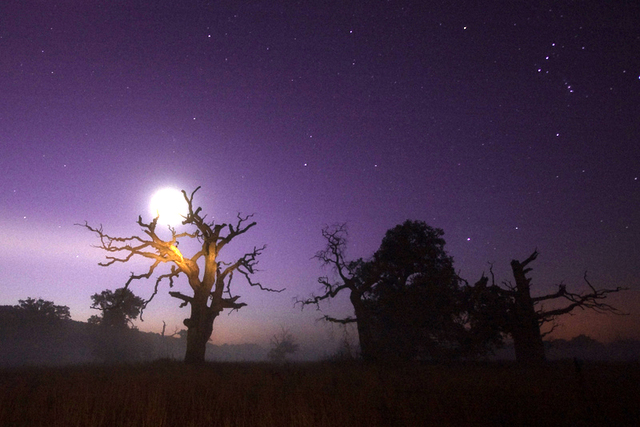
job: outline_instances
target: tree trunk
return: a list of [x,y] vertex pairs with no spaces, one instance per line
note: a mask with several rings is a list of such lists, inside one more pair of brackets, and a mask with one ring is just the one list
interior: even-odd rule
[[536,320],[535,328],[531,325],[519,325],[513,330],[512,334],[516,359],[517,363],[528,364],[537,364],[545,362],[546,358],[545,354],[544,345],[540,334],[539,327]]
[[523,263],[513,260],[511,264],[516,283],[516,287],[515,291],[512,323],[512,337],[514,341],[514,347],[517,362],[527,364],[543,363],[546,359],[545,352],[540,330],[540,326],[534,304],[530,294],[530,283],[531,279],[526,278],[526,273],[530,270],[524,268],[531,258]]
[[197,292],[191,303],[191,317],[183,321],[187,329],[187,345],[184,363],[193,364],[200,364],[204,363],[207,343],[212,334],[213,322],[218,313],[213,311],[207,306],[208,294],[201,295]]
[[351,294],[350,299],[354,308],[356,319],[360,348],[361,357],[365,360],[370,361],[377,359],[379,352],[374,341],[372,332],[371,317],[369,311],[365,306],[361,298],[357,293],[352,291]]

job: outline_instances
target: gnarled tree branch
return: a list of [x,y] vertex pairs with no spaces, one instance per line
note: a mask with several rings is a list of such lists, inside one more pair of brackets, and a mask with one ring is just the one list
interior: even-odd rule
[[[180,307],[191,305],[191,317],[184,323],[188,326],[187,349],[187,360],[194,362],[203,362],[205,345],[211,334],[213,320],[225,308],[236,310],[247,305],[238,301],[239,297],[231,295],[231,283],[234,271],[243,276],[249,285],[265,291],[280,292],[285,289],[276,290],[265,286],[252,278],[256,271],[257,259],[267,246],[257,247],[230,264],[217,259],[221,250],[236,237],[245,233],[257,224],[249,221],[254,215],[243,216],[238,214],[236,224],[231,224],[208,222],[200,207],[195,207],[193,200],[199,187],[188,195],[183,189],[182,194],[187,204],[187,212],[182,222],[184,226],[192,227],[193,232],[177,232],[174,228],[169,226],[170,237],[163,239],[157,234],[158,216],[146,224],[139,215],[137,222],[143,232],[139,235],[124,237],[112,236],[103,231],[102,225],[93,228],[86,222],[80,225],[98,236],[100,244],[96,246],[106,252],[105,261],[98,264],[102,266],[109,266],[119,263],[126,263],[138,256],[152,261],[146,272],[137,274],[132,272],[125,285],[126,289],[134,280],[149,279],[155,275],[161,263],[171,265],[169,272],[161,272],[157,275],[151,296],[145,303],[145,307],[156,295],[162,282],[168,280],[169,288],[173,288],[175,280],[183,274],[187,277],[193,296],[174,291],[168,292],[171,296],[182,301]],[[192,239],[200,243],[199,247],[191,257],[185,257],[178,248],[181,239]]]

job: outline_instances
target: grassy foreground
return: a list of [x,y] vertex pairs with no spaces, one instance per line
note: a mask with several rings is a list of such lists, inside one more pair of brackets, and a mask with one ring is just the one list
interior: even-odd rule
[[93,366],[58,368],[21,368],[0,371],[0,426],[147,426],[152,427],[175,426],[430,426],[498,425],[521,426],[640,425],[640,364],[587,364],[577,373],[572,363],[556,363],[536,368],[523,369],[514,365],[492,364],[418,365],[384,366],[349,363],[313,363],[282,366],[242,363],[213,363],[201,367],[185,366],[178,362],[157,362],[146,364],[107,367]]

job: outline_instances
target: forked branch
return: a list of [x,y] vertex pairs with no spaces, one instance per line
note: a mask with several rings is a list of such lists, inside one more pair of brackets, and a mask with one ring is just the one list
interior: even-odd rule
[[590,309],[600,313],[610,313],[618,315],[624,315],[628,314],[603,301],[609,294],[618,292],[629,289],[624,287],[618,287],[611,289],[597,289],[591,284],[587,278],[587,274],[585,271],[584,279],[591,292],[581,293],[574,293],[567,291],[566,285],[560,284],[557,292],[549,295],[532,298],[536,302],[550,299],[563,298],[571,303],[565,307],[547,311],[540,311],[539,313],[541,320],[546,321],[551,320],[558,316],[569,313],[577,308],[583,309]]

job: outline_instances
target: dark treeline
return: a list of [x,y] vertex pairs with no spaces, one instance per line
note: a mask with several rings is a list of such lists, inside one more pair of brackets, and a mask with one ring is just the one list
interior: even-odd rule
[[[143,332],[131,328],[116,330],[104,341],[105,331],[91,323],[75,321],[66,316],[62,318],[35,315],[25,311],[19,306],[0,306],[0,367],[45,365],[54,366],[94,363],[144,362],[160,359],[182,359],[186,349],[185,333],[166,335]],[[543,341],[548,360],[574,358],[587,361],[640,361],[640,340],[619,340],[608,344],[604,344],[582,335],[569,340],[558,339]],[[276,346],[270,351],[256,344],[228,345],[214,345],[209,343],[207,349],[207,361],[279,361],[283,357],[274,357],[280,348]],[[507,342],[504,346],[484,356],[482,360],[515,360],[515,351],[512,343]],[[338,344],[337,349],[327,349],[329,353],[309,354],[305,358],[313,360],[323,359],[344,360],[353,356],[343,354]],[[277,334],[273,338],[281,344],[289,339],[287,330]],[[52,306],[53,302],[43,301]]]
[[[604,301],[608,294],[624,290],[620,287],[612,289],[597,289],[584,277],[588,290],[581,293],[570,292],[564,284],[559,285],[556,292],[545,295],[534,295],[531,288],[531,264],[538,256],[537,249],[525,261],[511,260],[514,283],[507,280],[498,286],[491,267],[490,278],[483,274],[473,285],[456,273],[451,256],[445,251],[444,230],[431,227],[421,221],[408,221],[387,231],[378,250],[368,259],[346,260],[347,233],[345,224],[325,228],[322,232],[327,246],[316,254],[317,259],[332,270],[334,277],[320,277],[321,292],[296,302],[303,307],[314,304],[319,310],[322,302],[343,293],[348,294],[355,314],[345,319],[324,315],[325,321],[343,324],[355,323],[359,334],[361,357],[367,360],[415,360],[438,361],[478,358],[503,347],[507,341],[513,342],[516,361],[528,364],[545,362],[546,354],[543,339],[557,324],[557,318],[578,308],[620,314],[618,310]],[[562,306],[549,310],[542,308],[542,302],[563,302]],[[544,334],[540,327],[548,323],[552,326]]]
[[[122,363],[141,362],[162,359],[182,359],[186,349],[186,340],[178,336],[164,336],[160,334],[144,332],[132,329],[107,332],[89,323],[67,319],[44,323],[25,316],[14,306],[0,306],[0,367],[23,366],[56,366],[82,364]],[[258,361],[266,359],[267,349],[255,344],[231,345],[214,345],[209,343],[207,347],[207,361]]]
[[[503,346],[506,340],[513,340],[516,359],[523,363],[542,363],[546,358],[541,327],[546,323],[555,324],[557,318],[578,308],[617,313],[617,309],[603,302],[608,295],[624,288],[597,289],[584,277],[589,290],[577,294],[561,284],[555,293],[538,296],[531,292],[531,264],[538,256],[537,250],[523,261],[511,260],[514,282],[506,280],[498,286],[491,270],[491,280],[483,273],[473,285],[456,273],[452,258],[445,250],[444,232],[421,221],[407,221],[387,231],[378,250],[368,259],[348,260],[345,255],[347,234],[345,224],[322,229],[327,246],[315,255],[318,260],[333,271],[335,277],[320,277],[321,293],[295,302],[303,306],[315,305],[344,293],[348,295],[355,314],[346,318],[324,317],[326,321],[343,324],[354,323],[357,327],[361,357],[366,360],[439,360],[470,359],[483,356]],[[185,361],[194,364],[204,362],[207,344],[213,331],[213,323],[223,310],[238,310],[246,306],[232,291],[232,277],[242,277],[251,287],[270,292],[279,292],[284,289],[271,289],[254,280],[258,258],[267,246],[256,247],[234,260],[223,260],[219,256],[237,237],[250,231],[257,223],[248,216],[238,216],[235,224],[209,222],[193,200],[198,188],[190,194],[182,191],[188,210],[181,223],[191,231],[178,232],[170,227],[170,239],[161,239],[156,232],[158,217],[146,224],[140,216],[137,222],[143,233],[139,236],[120,237],[107,234],[101,227],[93,227],[86,223],[80,225],[95,234],[100,240],[98,247],[107,252],[106,261],[99,264],[106,267],[118,262],[126,263],[134,257],[144,258],[150,262],[147,272],[130,275],[118,297],[122,299],[132,281],[155,277],[155,287],[150,301],[128,303],[131,312],[113,317],[105,310],[128,304],[107,300],[117,295],[105,293],[94,296],[94,308],[103,309],[102,318],[96,318],[94,323],[116,322],[123,326],[149,303],[164,280],[172,287],[178,277],[187,278],[190,292],[169,291],[170,295],[180,301],[180,307],[190,307],[190,316],[184,320],[186,339]],[[189,256],[178,248],[180,241],[189,239],[199,242],[200,250]],[[561,301],[566,305],[545,312],[542,302]],[[157,272],[163,264],[169,266],[169,271]]]
[[[457,275],[453,259],[445,249],[444,231],[420,221],[407,221],[387,231],[378,249],[367,259],[347,260],[347,230],[344,224],[323,228],[322,233],[327,245],[314,256],[333,273],[319,278],[321,292],[295,302],[303,307],[313,305],[320,309],[323,302],[342,294],[347,295],[353,307],[353,315],[342,319],[325,314],[325,321],[341,324],[356,324],[360,358],[370,361],[446,361],[485,358],[512,342],[517,362],[532,364],[544,362],[548,355],[542,338],[556,327],[560,317],[578,308],[617,314],[618,310],[605,302],[608,295],[625,288],[597,289],[584,277],[586,291],[578,293],[561,284],[550,294],[536,295],[531,283],[532,264],[539,255],[536,249],[524,261],[511,260],[513,279],[497,284],[491,267],[488,276],[482,271],[477,281],[471,282]],[[85,324],[70,321],[69,307],[30,298],[13,307],[2,307],[0,329],[3,360],[35,364],[45,356],[50,359],[63,358],[55,352],[67,345],[72,346],[70,362],[92,360],[110,363],[131,360],[147,360],[154,357],[177,357],[169,348],[181,347],[187,363],[204,363],[214,320],[224,309],[237,310],[246,306],[231,290],[232,275],[243,277],[250,286],[266,291],[279,292],[251,279],[263,247],[255,248],[234,261],[223,261],[218,255],[234,238],[248,231],[257,224],[239,215],[236,224],[205,222],[200,208],[192,202],[197,189],[189,195],[182,191],[189,210],[182,223],[195,231],[178,233],[170,227],[171,240],[161,240],[156,233],[157,217],[148,224],[137,220],[147,238],[110,236],[100,228],[82,225],[99,236],[102,249],[109,253],[103,266],[130,260],[134,256],[143,257],[153,261],[146,273],[132,274],[122,287],[92,295],[92,307],[99,312]],[[157,292],[160,281],[168,281],[170,286],[181,276],[186,276],[193,295],[172,291],[168,293],[192,309],[189,317],[184,320],[185,329],[166,337],[164,330],[159,339],[143,338],[132,324]],[[299,349],[283,328],[282,337],[274,336],[270,358],[278,362]],[[134,295],[129,288],[131,281],[151,278],[155,274],[155,288],[151,298],[146,301]],[[180,239],[195,239],[203,246],[192,258],[185,257],[178,248]],[[163,263],[171,266],[168,273],[155,272]],[[549,301],[553,309],[542,308]]]
[[[52,366],[94,363],[123,363],[182,358],[186,349],[186,340],[183,332],[169,335],[141,332],[131,326],[128,321],[114,311],[107,311],[106,321],[103,313],[99,316],[93,316],[86,322],[73,321],[70,317],[68,307],[55,305],[52,301],[29,298],[21,301],[15,306],[0,306],[0,367],[45,365]],[[227,361],[251,361],[266,360],[266,350],[256,344],[218,346],[208,343],[208,360]],[[112,295],[121,293],[116,290],[115,294],[109,291],[94,295]],[[130,301],[137,301],[137,297],[131,295]],[[129,309],[125,306],[120,306],[125,311]],[[113,324],[112,319],[121,319]]]

